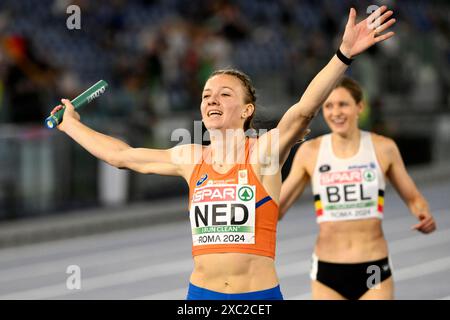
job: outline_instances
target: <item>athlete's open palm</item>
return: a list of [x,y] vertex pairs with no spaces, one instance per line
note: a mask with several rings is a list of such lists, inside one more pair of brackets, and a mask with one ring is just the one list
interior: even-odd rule
[[394,18],[388,19],[394,13],[391,10],[387,11],[387,6],[382,6],[375,11],[368,17],[364,20],[356,24],[356,9],[351,8],[348,21],[345,30],[341,50],[344,54],[353,57],[359,54],[369,48],[376,43],[391,38],[395,33],[391,31],[383,34],[381,34],[393,25],[396,21]]

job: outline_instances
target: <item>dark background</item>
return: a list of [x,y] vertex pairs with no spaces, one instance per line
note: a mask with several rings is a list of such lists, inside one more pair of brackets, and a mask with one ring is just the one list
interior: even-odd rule
[[[213,70],[225,67],[239,68],[250,75],[257,89],[258,97],[256,123],[260,128],[272,128],[287,109],[299,98],[309,82],[331,57],[339,44],[350,6],[355,6],[360,20],[367,16],[366,9],[369,5],[387,3],[396,13],[395,37],[371,49],[356,59],[348,73],[365,88],[366,112],[361,121],[361,127],[393,138],[398,144],[408,167],[421,166],[449,165],[450,147],[450,103],[449,88],[450,30],[448,1],[329,1],[259,0],[213,1],[155,0],[127,1],[1,0],[0,9],[0,219],[16,219],[22,217],[64,213],[74,209],[124,205],[134,202],[154,200],[186,193],[187,189],[182,179],[141,175],[130,172],[116,171],[106,167],[62,133],[45,129],[42,122],[61,97],[73,98],[100,79],[105,80],[111,85],[103,96],[80,112],[84,123],[99,131],[120,138],[135,147],[167,148],[177,144],[170,139],[173,129],[180,128],[192,129],[193,120],[199,120],[200,95],[204,82]],[[67,7],[73,4],[79,6],[81,13],[81,29],[68,30],[66,23],[68,18]],[[313,122],[311,137],[326,133],[328,129],[320,116]],[[282,172],[288,172],[290,158]]]

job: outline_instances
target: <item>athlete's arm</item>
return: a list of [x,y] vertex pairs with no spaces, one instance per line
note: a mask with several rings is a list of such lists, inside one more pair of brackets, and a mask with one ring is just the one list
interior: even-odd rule
[[[191,163],[183,160],[194,147],[191,145],[179,146],[171,149],[163,150],[140,148],[134,148],[120,140],[98,132],[88,127],[79,121],[80,117],[69,100],[63,99],[62,101],[66,107],[62,122],[57,128],[64,132],[94,156],[117,168],[127,168],[142,173],[148,173],[178,176],[186,176],[185,165]],[[58,106],[51,112],[53,113],[59,110],[62,106]]]
[[[330,61],[316,76],[311,82],[300,100],[295,104],[284,114],[277,127],[279,134],[280,164],[284,163],[292,146],[302,137],[310,122],[343,74],[347,70],[348,66],[341,61],[335,54]],[[386,20],[392,15],[393,11],[387,11],[387,6],[383,6],[374,12],[366,19],[356,24],[356,13],[355,9],[351,9],[340,47],[340,51],[348,58],[353,57],[361,53],[376,43],[388,39],[394,35],[392,31],[382,35],[379,35],[395,23],[395,19]],[[379,25],[375,32],[374,25]]]
[[310,177],[307,171],[306,164],[307,161],[312,161],[311,153],[312,154],[311,142],[309,141],[301,145],[297,151],[292,163],[292,165],[288,176],[285,180],[282,185],[280,197],[280,208],[279,219],[281,220],[284,216],[288,210],[296,201],[302,194],[306,186],[310,179]]
[[413,180],[407,172],[399,150],[395,142],[390,139],[384,139],[384,145],[382,149],[391,161],[386,174],[392,184],[408,207],[410,211],[419,221],[419,222],[411,228],[417,230],[423,233],[430,233],[436,229],[436,225],[433,217],[430,212],[428,204],[425,198],[419,191]]

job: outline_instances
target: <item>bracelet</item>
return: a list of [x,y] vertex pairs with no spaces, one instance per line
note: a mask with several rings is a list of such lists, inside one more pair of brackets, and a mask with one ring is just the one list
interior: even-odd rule
[[349,65],[353,62],[354,59],[349,58],[344,55],[340,50],[339,47],[336,53],[337,56],[344,64]]

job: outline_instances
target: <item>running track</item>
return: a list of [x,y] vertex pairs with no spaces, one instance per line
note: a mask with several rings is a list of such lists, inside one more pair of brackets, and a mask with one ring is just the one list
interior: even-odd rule
[[[0,250],[0,299],[184,299],[192,266],[190,232],[187,214],[185,221],[168,224],[143,227],[136,229],[4,249]],[[386,192],[384,231],[388,241],[393,265],[397,299],[450,299],[450,181],[442,181],[418,186],[429,201],[439,229],[434,233],[426,236],[410,230],[415,221],[392,188]],[[310,258],[317,230],[313,214],[312,202],[306,192],[300,203],[292,209],[278,227],[277,266],[283,294],[286,299],[310,299],[309,276]],[[66,289],[66,270],[69,265],[78,265],[81,269],[81,290]]]

